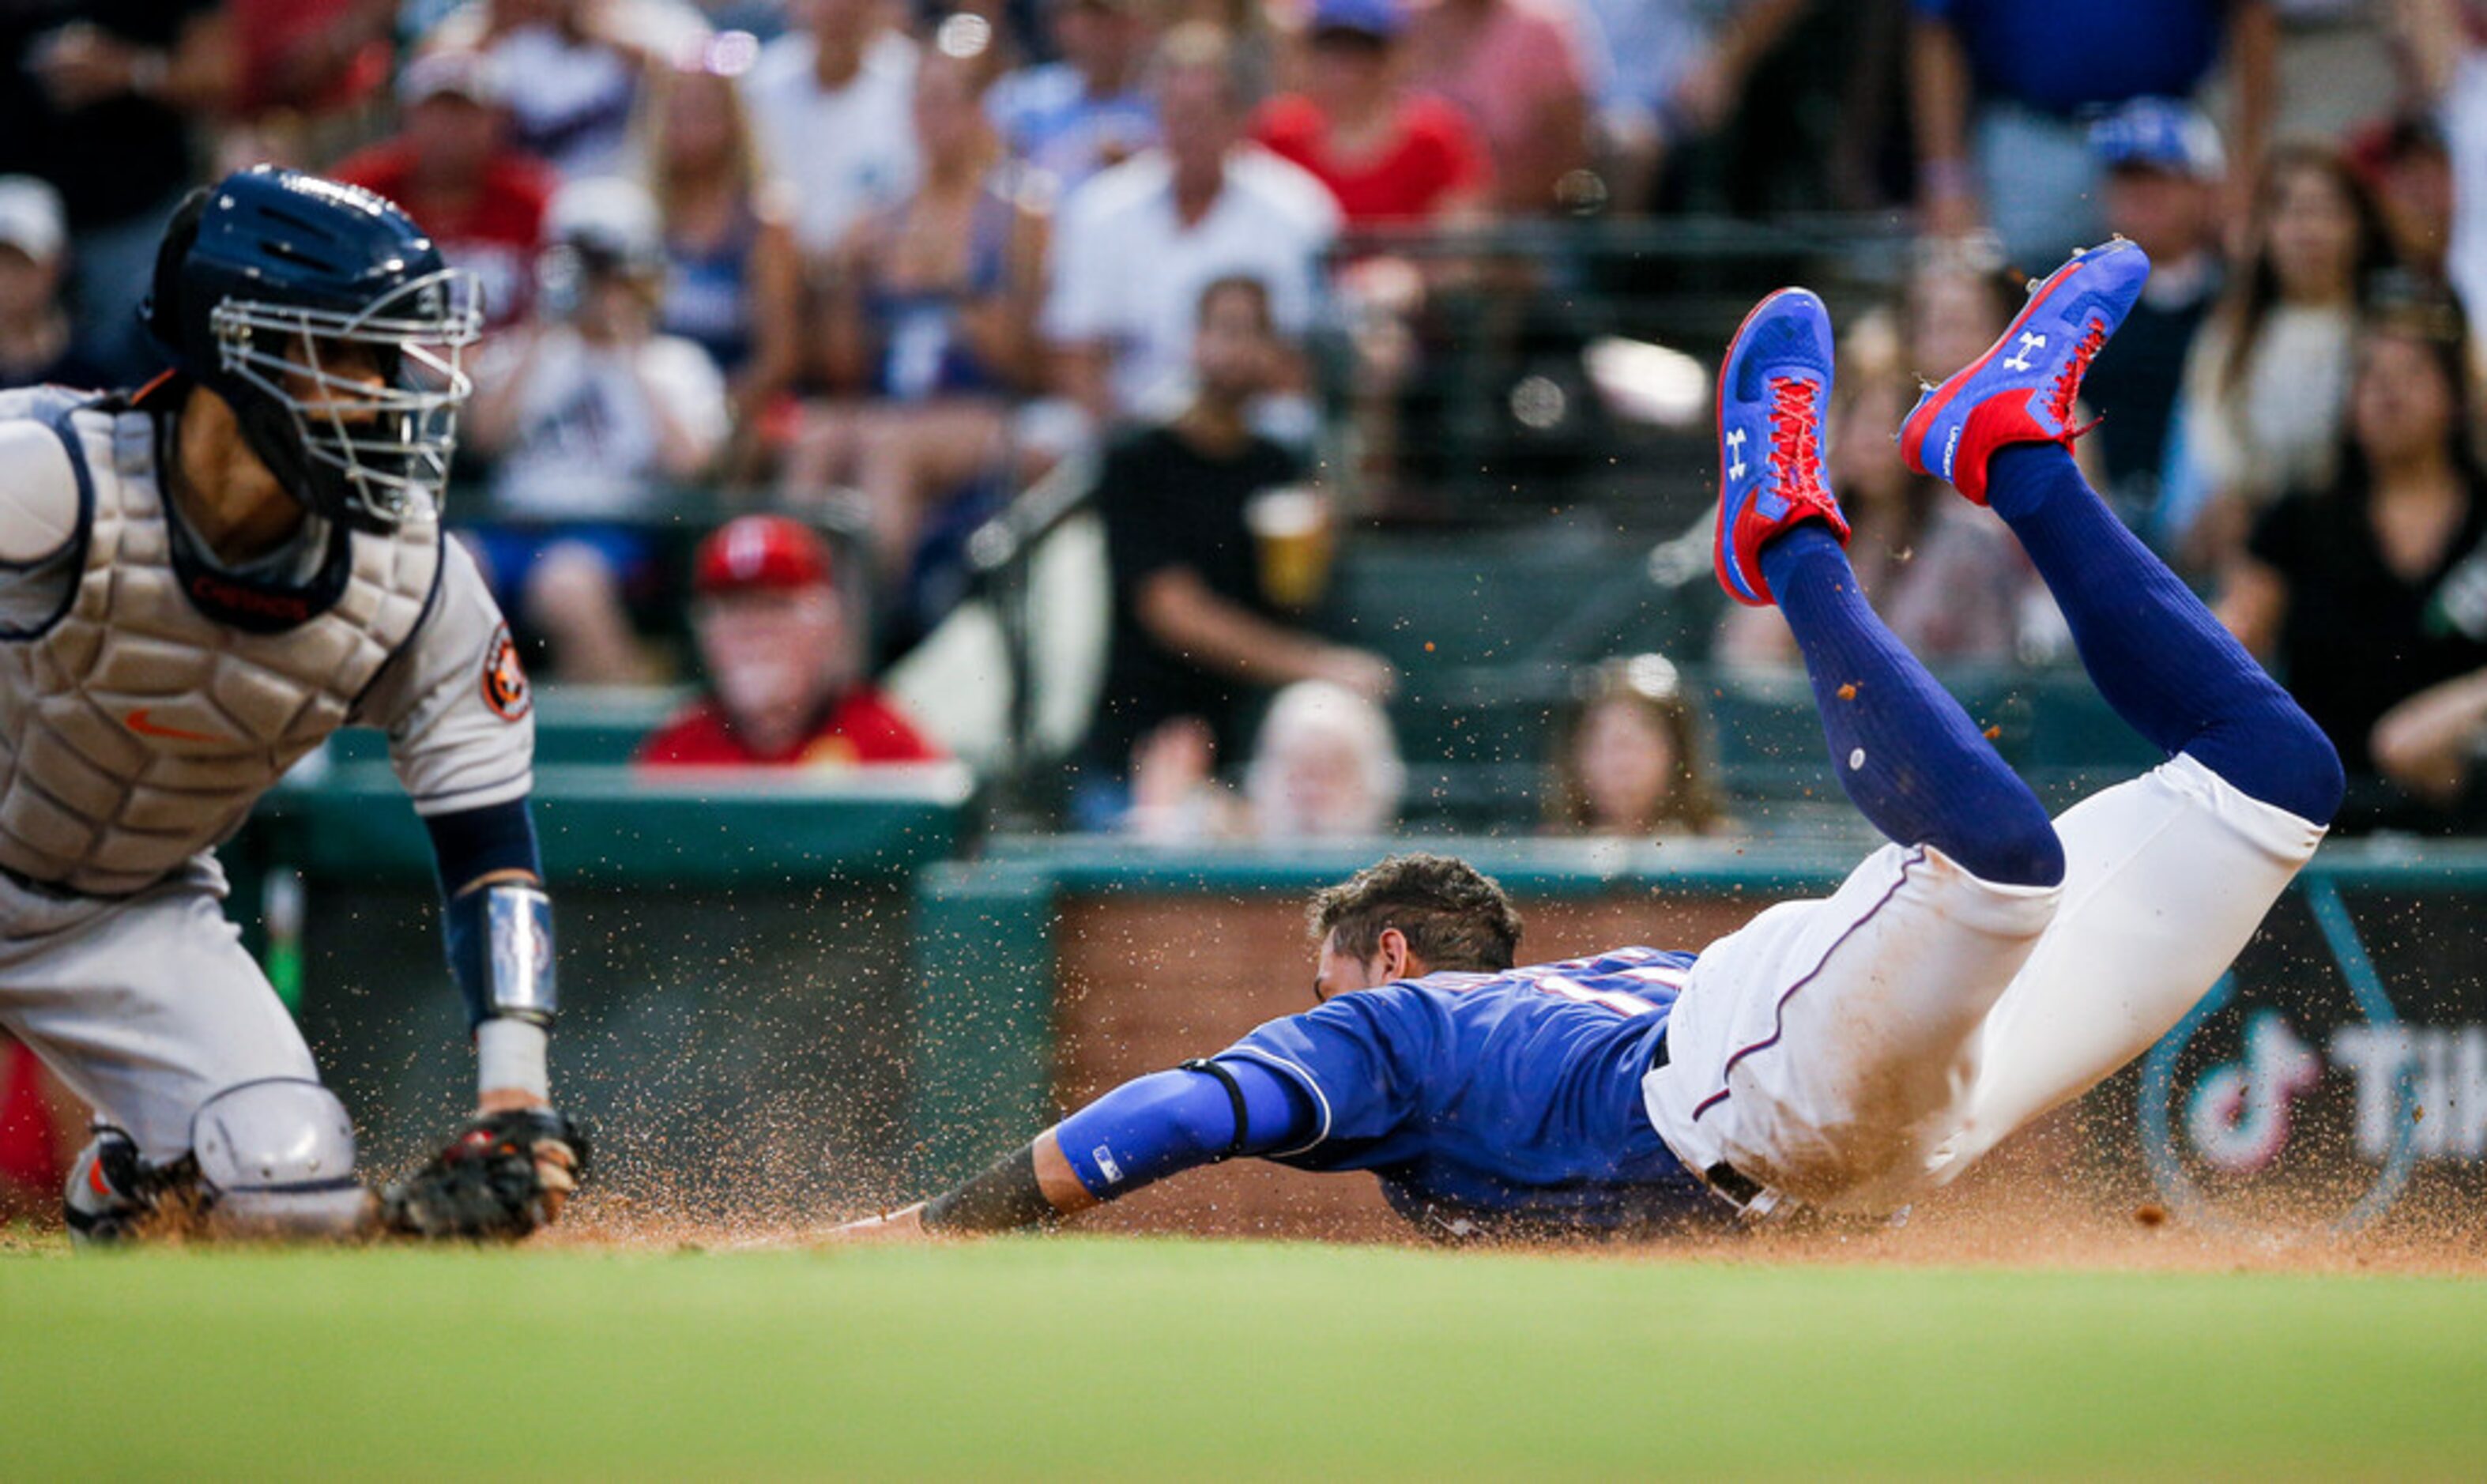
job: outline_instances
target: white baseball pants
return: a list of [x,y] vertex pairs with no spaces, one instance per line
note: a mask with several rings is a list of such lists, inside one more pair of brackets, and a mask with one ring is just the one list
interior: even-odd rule
[[1746,1204],[1757,1215],[1787,1198],[1836,1211],[1889,1212],[1947,1181],[2029,1120],[2088,1089],[2145,1050],[2209,991],[2322,838],[2322,828],[2245,796],[2189,755],[2083,801],[2056,820],[2068,869],[2058,888],[1984,882],[1932,848],[1888,846],[1868,857],[1830,898],[1777,905],[1702,953],[1668,1022],[1668,1061],[1644,1078],[1644,1105],[1661,1136],[1696,1174],[1724,1163],[1763,1190]]
[[128,898],[103,899],[41,891],[0,875],[0,1024],[29,1045],[101,1118],[129,1132],[144,1158],[160,1163],[189,1151],[192,1112],[211,1095],[240,1083],[274,1078],[318,1079],[313,1057],[296,1026],[221,910],[224,880],[210,857],[202,857],[164,882]]

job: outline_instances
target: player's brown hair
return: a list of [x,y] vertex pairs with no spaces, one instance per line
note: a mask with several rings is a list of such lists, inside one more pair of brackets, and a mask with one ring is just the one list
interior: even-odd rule
[[1361,962],[1375,956],[1383,931],[1395,928],[1407,938],[1411,952],[1432,970],[1496,972],[1512,967],[1522,934],[1522,920],[1499,884],[1461,858],[1413,852],[1391,856],[1360,871],[1348,881],[1316,892],[1307,914],[1316,940],[1335,938],[1336,949]]

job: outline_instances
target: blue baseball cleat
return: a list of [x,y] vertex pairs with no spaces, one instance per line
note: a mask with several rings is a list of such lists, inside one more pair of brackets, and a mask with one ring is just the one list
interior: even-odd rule
[[2150,269],[2147,257],[2137,244],[2120,238],[2078,254],[2031,290],[2026,304],[1991,350],[1923,395],[1897,434],[1906,463],[1912,470],[1946,480],[1972,502],[1985,505],[1988,462],[1996,449],[2015,443],[2052,441],[2069,446],[2082,430],[2069,426],[2082,382],[2092,360],[2137,301]]
[[1845,545],[1850,529],[1821,479],[1822,432],[1831,386],[1834,350],[1828,313],[1819,297],[1804,289],[1782,289],[1764,298],[1747,316],[1729,346],[1717,392],[1721,478],[1715,563],[1721,585],[1738,602],[1768,607],[1774,601],[1760,568],[1760,549],[1771,538],[1808,520],[1822,521]]

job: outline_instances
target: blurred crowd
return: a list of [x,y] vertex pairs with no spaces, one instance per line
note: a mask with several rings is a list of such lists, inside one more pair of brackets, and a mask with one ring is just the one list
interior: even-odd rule
[[[157,369],[133,318],[163,221],[194,182],[263,158],[321,171],[396,199],[485,284],[489,313],[452,513],[547,679],[593,686],[699,678],[702,693],[647,744],[644,764],[909,761],[939,753],[870,677],[955,602],[967,535],[1022,490],[1066,468],[1093,489],[1111,587],[1102,693],[1065,808],[1076,825],[1163,839],[1378,832],[1402,809],[1391,665],[1318,630],[1321,574],[1349,515],[1394,511],[1394,451],[1427,437],[1399,420],[1430,297],[1489,275],[1552,294],[1569,269],[1438,250],[1532,224],[1846,214],[1914,240],[1888,302],[1847,301],[1830,462],[1871,596],[1904,637],[1940,665],[2064,662],[2063,630],[2000,527],[1902,468],[1889,437],[1919,385],[1973,358],[2009,319],[2026,277],[2111,231],[2139,241],[2157,266],[2144,301],[2089,376],[2091,479],[2300,695],[2361,777],[2353,826],[2487,828],[2487,514],[2471,316],[2487,294],[2487,3],[2453,0],[958,0],[954,8],[862,0],[14,0],[0,24],[0,383],[133,384]],[[1724,827],[1695,675],[1791,664],[1774,614],[1735,611],[1707,654],[1623,657],[1584,670],[1547,741],[1544,828],[1627,837]],[[1342,511],[1339,450],[1386,488]]]

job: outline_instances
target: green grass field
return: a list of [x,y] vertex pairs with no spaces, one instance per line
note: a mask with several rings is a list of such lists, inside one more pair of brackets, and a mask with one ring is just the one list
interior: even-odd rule
[[951,1248],[794,1253],[536,1251],[154,1252],[97,1259],[0,1256],[0,1473],[12,1477],[726,1477],[853,1475],[1370,1476],[1849,1474],[2476,1477],[2487,1465],[2487,1283],[2439,1278],[2027,1272],[1681,1262],[1104,1239],[1053,1239]]

